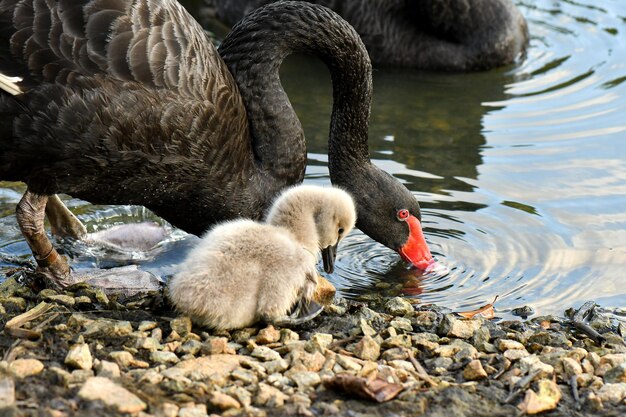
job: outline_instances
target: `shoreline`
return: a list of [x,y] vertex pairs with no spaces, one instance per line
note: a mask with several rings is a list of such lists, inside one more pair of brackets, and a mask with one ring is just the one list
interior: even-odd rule
[[[432,306],[417,308],[401,297],[392,298],[382,306],[338,300],[313,321],[290,329],[261,324],[251,328],[217,333],[193,326],[189,319],[167,310],[159,293],[122,301],[82,284],[63,292],[44,290],[37,294],[8,277],[0,287],[0,416],[103,416],[120,415],[189,417],[211,415],[234,416],[244,415],[367,416],[414,415],[497,416],[542,413],[546,415],[626,415],[626,346],[622,326],[616,327],[609,317],[588,307],[592,319],[583,322],[603,337],[595,341],[562,317],[545,316],[523,321],[494,322],[481,318],[466,319]],[[14,317],[27,318],[17,326],[5,326]]]

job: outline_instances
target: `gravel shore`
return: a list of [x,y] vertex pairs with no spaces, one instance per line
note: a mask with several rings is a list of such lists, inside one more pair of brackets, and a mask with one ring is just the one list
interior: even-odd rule
[[189,417],[212,415],[233,416],[299,415],[310,416],[503,416],[531,414],[574,416],[626,416],[626,351],[623,328],[592,308],[584,323],[593,333],[582,332],[570,319],[550,316],[524,321],[495,322],[481,318],[466,319],[432,306],[413,305],[403,298],[393,298],[378,306],[339,300],[313,321],[292,329],[263,325],[230,332],[216,333],[192,326],[190,320],[171,312],[160,293],[123,301],[83,285],[61,293],[46,289],[36,293],[10,278],[0,285],[0,406],[0,416],[104,416],[119,415]]

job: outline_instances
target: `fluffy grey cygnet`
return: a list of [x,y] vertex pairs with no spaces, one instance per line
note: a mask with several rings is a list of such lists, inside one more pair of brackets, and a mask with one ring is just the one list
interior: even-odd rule
[[246,327],[260,320],[272,322],[283,319],[294,305],[301,301],[308,302],[312,297],[317,284],[316,264],[321,250],[323,255],[324,269],[328,272],[332,272],[338,243],[354,226],[356,219],[355,205],[349,194],[339,188],[301,185],[286,190],[276,199],[267,216],[265,224],[244,219],[222,223],[214,227],[205,234],[198,246],[193,249],[169,284],[169,295],[178,311],[189,316],[197,324],[221,330]]

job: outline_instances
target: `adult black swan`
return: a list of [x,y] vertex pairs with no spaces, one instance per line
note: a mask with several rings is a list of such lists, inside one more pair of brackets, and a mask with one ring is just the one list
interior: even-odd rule
[[[332,182],[349,191],[356,198],[359,228],[374,239],[395,250],[420,269],[433,262],[421,231],[419,206],[413,195],[393,177],[373,165],[368,158],[367,134],[372,85],[371,67],[365,48],[353,28],[326,7],[296,2],[279,2],[257,10],[240,23],[224,41],[218,54],[198,23],[175,0],[1,0],[0,11],[0,84],[5,92],[1,100],[0,179],[25,182],[28,188],[17,209],[17,221],[39,264],[39,269],[54,285],[65,286],[71,277],[66,260],[58,255],[43,231],[46,206],[52,219],[65,208],[54,195],[61,192],[99,204],[142,204],[184,231],[200,235],[218,221],[242,217],[260,218],[282,188],[303,181],[306,158],[303,130],[280,83],[278,71],[282,60],[292,52],[308,52],[321,58],[331,70],[334,97],[329,136],[329,167]],[[72,224],[67,216],[57,228]]]
[[[304,0],[331,8],[338,13],[353,26],[360,35],[374,64],[409,67],[428,70],[445,71],[468,71],[485,70],[512,63],[525,49],[528,41],[527,25],[522,15],[510,0]],[[205,0],[209,10],[226,23],[231,25],[256,8],[276,0]]]

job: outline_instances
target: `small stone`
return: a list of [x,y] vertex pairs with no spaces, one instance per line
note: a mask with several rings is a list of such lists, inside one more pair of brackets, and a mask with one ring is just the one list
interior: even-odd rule
[[85,401],[101,401],[107,406],[120,413],[136,413],[147,408],[146,404],[134,394],[110,380],[102,377],[93,377],[88,379],[78,393],[79,398]]
[[170,325],[171,329],[177,333],[182,337],[187,336],[191,331],[192,327],[192,323],[190,318],[185,316],[181,316],[171,320]]
[[278,389],[264,383],[260,383],[255,398],[254,403],[259,406],[264,406],[269,408],[282,407],[285,403],[285,402],[289,397],[282,392]]
[[210,394],[209,401],[213,406],[218,408],[223,411],[231,409],[237,409],[242,408],[240,404],[237,400],[232,397],[219,391],[215,391]]
[[390,314],[397,316],[403,316],[413,312],[413,307],[411,303],[405,299],[401,297],[394,297],[388,301],[385,305],[385,310]]
[[403,331],[412,332],[413,328],[410,320],[406,318],[402,317],[398,317],[396,318],[390,322],[390,325],[396,329],[396,330]]
[[109,353],[109,357],[115,361],[118,365],[124,368],[125,368],[129,367],[134,360],[134,359],[133,355],[129,352],[125,351],[114,351]]
[[131,323],[128,321],[123,321],[104,319],[98,319],[86,325],[83,334],[86,337],[121,337],[130,335],[133,331]]
[[468,339],[472,337],[475,331],[479,329],[482,325],[482,320],[478,319],[464,319],[457,317],[452,314],[446,314],[440,325],[440,334],[443,334],[449,337],[453,337],[463,339]]
[[499,350],[503,352],[507,350],[516,349],[520,350],[525,349],[525,346],[521,343],[517,341],[513,340],[505,339],[500,339],[497,345]]
[[610,403],[614,405],[620,404],[626,397],[626,383],[622,382],[623,383],[608,383],[603,386],[597,393],[599,399],[604,402]]
[[196,355],[202,349],[203,345],[202,343],[196,340],[191,339],[186,342],[182,345],[176,349],[176,353],[183,355]]
[[530,353],[524,349],[525,350],[517,349],[510,349],[503,352],[503,356],[507,359],[511,361],[516,361],[521,359],[530,355]]
[[269,325],[269,326],[265,328],[260,330],[256,337],[256,343],[261,344],[267,344],[274,343],[279,341],[281,335],[279,331],[275,329],[273,325]]
[[381,349],[380,346],[371,336],[365,335],[359,342],[354,345],[353,353],[359,358],[364,360],[375,361],[379,358]]
[[421,329],[430,329],[435,325],[437,318],[437,314],[432,311],[418,311],[413,313],[413,317],[411,319],[412,324]]
[[409,358],[409,350],[404,348],[392,348],[384,351],[381,356],[382,359],[388,362],[394,360],[405,360]]
[[389,337],[383,340],[382,347],[386,349],[391,348],[399,348],[397,347],[410,348],[411,346],[411,338],[408,334],[398,335]]
[[625,362],[626,362],[626,354],[624,353],[618,353],[614,354],[607,354],[601,357],[599,363],[600,365],[605,364],[609,364],[613,367]]
[[310,340],[306,344],[305,349],[310,352],[317,351],[323,352],[333,341],[333,336],[330,334],[320,333],[316,333],[311,336]]
[[262,363],[262,367],[266,370],[267,374],[280,373],[284,372],[288,369],[289,365],[287,361],[281,358],[276,360],[267,361]]
[[624,362],[610,369],[605,373],[604,378],[605,382],[610,383],[626,383],[626,362]]
[[[12,407],[15,403],[15,383],[13,379],[7,376],[0,375],[0,410],[6,407]],[[10,415],[9,413],[6,414]]]
[[[42,298],[47,301],[51,301],[55,303],[69,307],[73,307],[76,303],[76,300],[71,296],[63,294],[60,294],[56,295],[50,295]],[[92,300],[88,300],[89,303]]]
[[155,413],[155,417],[177,417],[179,412],[179,407],[172,403],[166,402],[161,404],[156,408]]
[[519,360],[519,368],[524,374],[528,374],[538,372],[537,378],[542,379],[551,378],[554,373],[554,369],[551,365],[544,363],[535,355],[530,355]]
[[480,361],[480,360],[475,359],[470,361],[466,367],[464,368],[463,375],[464,378],[471,381],[483,379],[488,376]]
[[201,351],[202,355],[213,355],[226,353],[229,349],[228,344],[228,339],[224,337],[210,337],[202,344]]
[[562,367],[565,373],[569,377],[580,374],[583,372],[581,364],[576,360],[570,357],[566,357],[561,359]]
[[153,352],[162,349],[162,346],[159,341],[151,337],[142,337],[138,339],[137,340],[135,346],[138,349],[142,349],[147,350]]
[[377,333],[365,319],[361,317],[359,320],[359,326],[362,333],[367,336],[373,336]]
[[25,311],[27,306],[26,302],[23,298],[19,297],[7,297],[0,299],[0,304],[3,306],[6,313],[11,314],[21,313]]
[[143,321],[139,323],[138,327],[138,331],[142,331],[143,332],[152,330],[158,327],[158,323],[154,321]]
[[237,330],[232,333],[232,340],[235,342],[245,344],[250,339],[257,334],[258,330],[258,328],[254,327],[250,328],[246,328]]
[[272,361],[282,359],[279,353],[265,346],[256,346],[251,353],[251,356],[264,361]]
[[207,410],[196,406],[192,406],[188,407],[182,407],[178,412],[178,417],[206,417],[207,415]]
[[155,370],[151,369],[148,369],[140,378],[140,382],[149,384],[156,385],[162,382],[164,378],[164,376]]
[[318,373],[310,371],[306,371],[292,372],[290,371],[284,374],[295,382],[299,389],[306,389],[310,387],[315,387],[321,383],[321,379]]
[[292,342],[300,340],[299,339],[299,334],[289,329],[281,329],[280,332],[280,342],[284,344],[288,344]]
[[81,385],[85,383],[90,378],[94,377],[94,372],[90,369],[76,369],[71,372],[68,382],[69,385]]
[[249,385],[252,384],[256,384],[258,381],[258,379],[254,372],[248,370],[240,369],[236,369],[231,373],[231,377],[235,380],[237,380]]
[[358,372],[362,367],[360,364],[353,359],[345,355],[338,354],[337,356],[336,354],[336,363],[340,365],[344,370]]
[[154,351],[156,352],[151,352],[150,357],[151,361],[161,364],[177,364],[180,360],[176,354],[172,352],[160,351]]
[[80,343],[72,346],[69,350],[65,358],[64,363],[70,367],[76,369],[83,369],[87,370],[92,368],[93,364],[93,359],[88,345],[84,343]]
[[96,367],[97,376],[111,379],[115,379],[120,377],[120,370],[119,366],[115,363],[104,360],[100,360]]
[[21,379],[31,376],[37,375],[42,372],[44,368],[44,364],[40,361],[36,359],[17,359],[9,364],[9,370],[16,378]]

